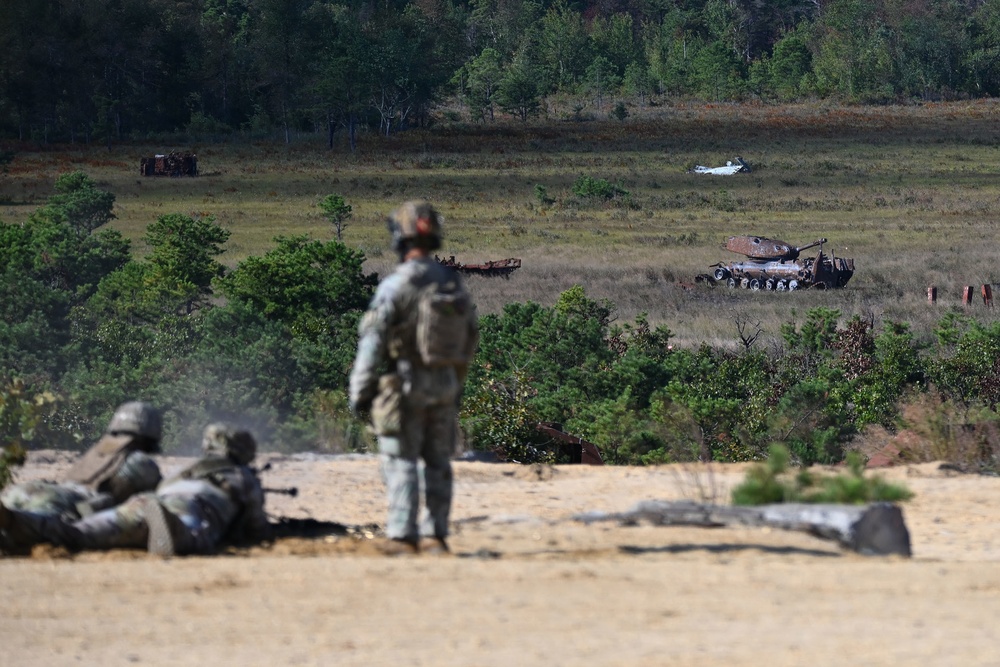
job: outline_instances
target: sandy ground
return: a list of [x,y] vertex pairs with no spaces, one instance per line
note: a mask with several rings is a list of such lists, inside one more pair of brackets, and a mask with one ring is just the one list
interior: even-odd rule
[[[812,665],[1000,665],[994,620],[1000,613],[1000,478],[952,474],[933,464],[879,471],[884,476],[905,483],[917,496],[903,507],[913,543],[913,559],[860,556],[804,534],[762,529],[701,529],[578,523],[571,516],[589,510],[623,511],[644,499],[724,500],[745,466],[671,466],[644,468],[539,467],[457,462],[452,556],[382,557],[364,535],[281,540],[269,547],[230,551],[218,556],[161,560],[139,552],[69,554],[40,546],[30,558],[0,558],[0,665],[530,665]],[[298,497],[269,495],[268,507],[273,516],[306,517],[360,526],[383,522],[383,492],[376,459],[363,457],[266,456],[272,467],[262,474],[266,487],[297,486]],[[72,455],[36,451],[18,479],[57,478]],[[168,457],[162,465],[167,473],[187,460]]]

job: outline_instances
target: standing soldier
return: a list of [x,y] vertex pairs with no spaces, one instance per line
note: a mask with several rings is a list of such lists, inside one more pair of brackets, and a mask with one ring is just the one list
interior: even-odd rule
[[161,478],[159,467],[149,454],[158,453],[162,432],[162,421],[159,411],[147,402],[133,401],[118,406],[102,438],[78,459],[63,482],[34,481],[11,485],[0,492],[0,549],[21,552],[44,538],[37,530],[49,522],[72,522],[106,508],[118,505],[134,495],[155,489]]
[[[442,244],[442,219],[428,202],[407,202],[391,214],[388,222],[392,250],[398,254],[400,265],[381,282],[359,327],[358,350],[350,378],[350,403],[353,414],[370,414],[371,424],[378,437],[382,468],[388,496],[387,542],[382,550],[388,554],[445,553],[453,484],[451,460],[455,448],[458,405],[470,363],[478,342],[478,326],[474,305],[458,274],[429,256]],[[420,473],[425,487],[426,519],[418,529]]]

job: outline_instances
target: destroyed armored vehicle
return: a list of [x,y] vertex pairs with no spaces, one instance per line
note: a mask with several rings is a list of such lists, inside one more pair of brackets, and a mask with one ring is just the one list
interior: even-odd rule
[[[786,291],[808,288],[823,289],[845,287],[854,272],[854,260],[850,258],[840,258],[823,252],[823,245],[828,239],[820,239],[800,247],[791,246],[783,241],[755,236],[731,236],[725,246],[726,250],[746,256],[745,260],[716,264],[713,276],[716,281],[725,282],[732,288],[740,287],[744,289]],[[819,250],[815,257],[800,258],[801,252],[817,246]]]

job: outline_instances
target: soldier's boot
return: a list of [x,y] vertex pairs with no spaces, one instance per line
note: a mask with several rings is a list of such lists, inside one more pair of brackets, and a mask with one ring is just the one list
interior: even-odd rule
[[450,553],[450,549],[444,537],[425,537],[420,540],[419,546],[421,553],[429,555],[446,555]]
[[401,538],[388,538],[377,545],[377,549],[382,555],[391,556],[401,556],[416,555],[419,551],[419,546],[417,541],[411,539]]
[[64,522],[57,517],[38,514],[31,512],[11,510],[0,503],[0,552],[15,555],[28,555],[34,545],[44,542],[74,550],[79,548],[79,532],[71,525]]
[[12,554],[20,551],[11,539],[7,536],[7,532],[10,528],[13,522],[13,518],[11,512],[0,502],[0,554]]
[[151,554],[163,557],[170,557],[192,552],[193,546],[193,540],[186,526],[170,512],[155,497],[150,497],[143,500],[143,509],[148,531],[147,551]]

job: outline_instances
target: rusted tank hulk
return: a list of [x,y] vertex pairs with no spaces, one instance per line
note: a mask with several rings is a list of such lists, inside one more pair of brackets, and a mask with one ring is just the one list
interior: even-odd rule
[[184,176],[198,176],[197,156],[190,153],[179,153],[173,152],[168,154],[159,154],[149,157],[141,157],[140,162],[140,176],[169,176],[173,177]]
[[509,279],[510,274],[517,269],[521,267],[521,259],[517,258],[489,261],[484,264],[463,264],[456,261],[454,255],[447,258],[441,258],[435,255],[435,259],[441,264],[452,268],[467,275],[478,275],[490,277],[498,276]]
[[[822,247],[828,240],[824,238],[800,247],[795,247],[779,240],[756,236],[734,236],[729,238],[725,246],[727,250],[746,256],[747,260],[715,264],[714,280],[724,281],[732,288],[740,287],[745,289],[787,291],[808,288],[824,289],[844,287],[854,274],[854,259],[835,257],[833,253],[825,254]],[[817,246],[819,250],[815,257],[800,258],[801,252]]]

